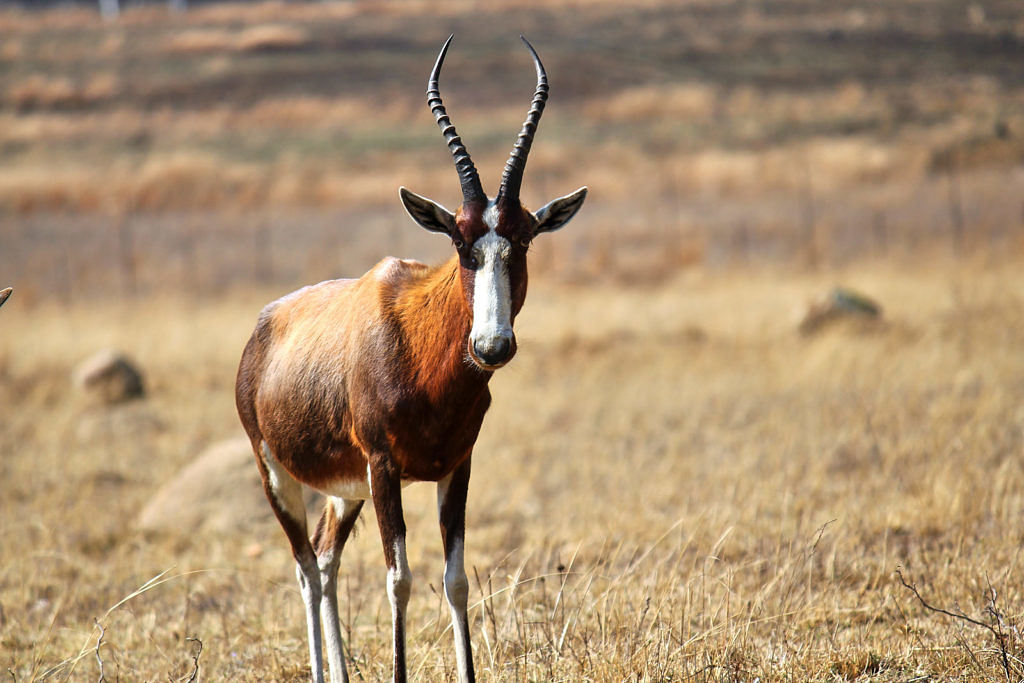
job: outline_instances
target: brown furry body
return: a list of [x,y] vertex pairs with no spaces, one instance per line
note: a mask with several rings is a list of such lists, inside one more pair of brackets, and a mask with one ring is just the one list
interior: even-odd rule
[[[460,286],[456,258],[434,269],[415,262],[388,258],[357,280],[335,280],[304,288],[269,305],[262,312],[239,369],[236,399],[244,427],[258,453],[261,440],[296,479],[317,489],[341,480],[366,480],[369,453],[390,452],[404,479],[436,481],[451,473],[469,454],[491,399],[487,386],[490,375],[467,360],[465,345],[471,316]],[[422,315],[427,308],[442,314]]]

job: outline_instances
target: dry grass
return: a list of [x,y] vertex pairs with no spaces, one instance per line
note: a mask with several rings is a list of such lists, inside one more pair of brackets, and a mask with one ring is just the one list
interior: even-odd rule
[[[732,3],[502,0],[497,2],[394,2],[211,4],[170,18],[163,7],[130,8],[112,25],[84,10],[0,11],[0,285],[17,289],[0,314],[0,661],[14,679],[188,680],[197,667],[208,680],[304,680],[307,675],[302,608],[283,534],[270,519],[250,520],[244,533],[183,536],[139,533],[132,521],[149,497],[208,444],[239,432],[231,391],[236,362],[261,304],[300,283],[359,273],[384,253],[434,259],[446,245],[409,225],[394,197],[399,184],[452,204],[450,161],[422,99],[423,78],[441,38],[458,30],[445,78],[446,99],[488,187],[494,187],[529,98],[532,75],[513,35],[529,34],[552,74],[552,99],[530,161],[523,197],[531,207],[586,182],[593,196],[573,226],[535,246],[530,301],[517,324],[521,353],[493,382],[495,401],[477,449],[467,518],[474,654],[482,680],[625,681],[1006,681],[1023,677],[1021,548],[1024,537],[1024,355],[1022,189],[1024,185],[1024,92],[1010,65],[1020,62],[1024,17],[1016,0],[872,3],[859,7],[775,0],[739,9]],[[405,491],[415,585],[409,618],[410,664],[417,680],[455,680],[432,489],[420,485]],[[382,680],[390,657],[389,614],[372,511],[343,557],[342,616],[358,677]],[[145,367],[150,397],[109,411],[82,402],[69,383],[73,364],[107,345],[122,348]],[[834,327],[809,338],[796,333],[801,308],[837,281],[880,299],[884,324]],[[895,576],[898,568],[930,604],[993,626],[993,630],[928,610]]]
[[300,28],[281,24],[261,24],[233,32],[219,29],[193,29],[184,31],[171,37],[167,43],[167,50],[172,53],[197,54],[238,51],[239,52],[255,52],[280,51],[301,49],[308,46],[309,40],[307,33]]
[[39,74],[34,74],[8,87],[6,100],[17,110],[74,108],[93,104],[113,98],[118,93],[119,85],[116,76],[101,73],[91,76],[86,82],[78,84],[65,77],[49,77]]
[[[494,379],[495,402],[478,445],[468,515],[475,660],[485,680],[879,680],[1005,680],[992,634],[926,611],[893,575],[899,567],[932,603],[985,620],[986,588],[993,586],[1008,629],[1014,629],[1024,611],[1020,561],[1024,492],[1021,336],[1024,332],[1024,293],[1016,266],[1003,268],[859,269],[831,274],[881,299],[887,322],[871,329],[838,327],[806,340],[794,331],[799,307],[830,284],[832,278],[747,271],[683,277],[657,289],[579,288],[537,283],[520,322],[521,355]],[[284,537],[270,520],[241,535],[144,536],[131,528],[138,507],[207,442],[237,432],[230,387],[234,363],[263,295],[219,302],[175,300],[55,309],[20,306],[16,295],[3,309],[0,355],[5,522],[0,532],[0,637],[5,665],[18,680],[97,676],[96,642],[107,678],[188,678],[200,639],[202,676],[215,679],[302,680],[306,670],[302,613]],[[410,663],[419,680],[452,680],[454,663],[446,609],[438,591],[441,563],[430,487],[406,489],[411,561],[417,579],[410,614]],[[389,616],[372,511],[343,558],[343,617],[357,670],[369,681],[387,676]],[[99,345],[128,348],[149,372],[150,399],[109,412],[83,407],[69,391],[69,366]],[[1022,654],[1017,631],[1007,630],[1010,655]]]

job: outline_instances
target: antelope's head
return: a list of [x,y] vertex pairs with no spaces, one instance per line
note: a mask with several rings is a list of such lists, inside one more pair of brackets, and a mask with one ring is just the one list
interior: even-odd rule
[[540,233],[554,231],[565,225],[580,210],[587,193],[585,187],[550,202],[534,213],[527,209],[520,202],[520,190],[527,157],[548,95],[547,77],[539,57],[528,41],[523,40],[533,59],[537,75],[536,91],[525,122],[507,162],[497,195],[492,200],[484,193],[477,171],[466,148],[446,113],[439,91],[438,81],[441,67],[452,37],[448,37],[440,52],[428,82],[427,100],[452,154],[462,187],[463,203],[455,214],[434,201],[401,187],[400,195],[405,207],[414,220],[427,230],[448,234],[459,257],[462,289],[472,313],[472,324],[467,344],[469,357],[482,369],[493,370],[507,363],[515,354],[516,342],[512,324],[524,302],[527,286],[527,251],[532,240]]

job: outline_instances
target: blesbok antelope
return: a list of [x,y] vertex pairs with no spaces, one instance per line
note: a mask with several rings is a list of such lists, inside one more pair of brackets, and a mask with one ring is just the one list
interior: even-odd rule
[[[303,288],[272,303],[263,310],[241,359],[236,386],[237,408],[255,452],[266,495],[291,544],[306,613],[312,678],[323,681],[321,617],[332,678],[347,681],[337,609],[336,580],[341,552],[366,499],[372,499],[382,540],[393,621],[393,680],[405,681],[405,613],[412,585],[407,561],[401,487],[415,481],[436,482],[438,510],[445,561],[443,584],[452,617],[459,677],[463,683],[474,680],[467,612],[468,585],[463,558],[465,510],[472,450],[490,401],[488,383],[493,371],[507,363],[517,351],[512,325],[523,304],[527,287],[527,248],[537,234],[561,228],[577,213],[586,197],[585,186],[530,213],[520,202],[520,189],[527,157],[548,93],[547,75],[535,50],[523,39],[536,67],[537,83],[532,105],[506,165],[496,198],[487,198],[467,149],[447,116],[437,81],[451,37],[443,45],[429,78],[427,100],[453,156],[463,192],[462,206],[453,214],[438,203],[401,188],[400,197],[412,218],[425,229],[450,237],[456,253],[444,264],[433,268],[414,261],[386,258],[359,279],[334,280]],[[312,538],[308,539],[301,483],[329,497]]]

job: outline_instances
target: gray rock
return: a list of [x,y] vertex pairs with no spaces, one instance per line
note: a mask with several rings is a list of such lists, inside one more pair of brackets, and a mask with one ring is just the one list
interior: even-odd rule
[[[172,532],[187,536],[199,532],[230,533],[251,530],[261,525],[272,523],[273,513],[265,495],[253,452],[248,437],[238,437],[214,443],[157,491],[141,511],[136,521],[136,526],[139,530]],[[307,506],[317,513],[317,502],[307,490]]]
[[143,397],[145,393],[141,371],[125,356],[120,352],[108,349],[98,352],[78,364],[72,372],[73,383],[86,394],[104,404],[109,405]]
[[264,494],[251,446],[247,438],[241,437],[213,444],[158,490],[140,512],[136,522],[138,528],[149,531],[175,531],[187,534],[202,530],[231,531],[250,523],[268,519],[273,515]]
[[801,334],[808,335],[813,334],[838,321],[849,320],[861,322],[874,322],[881,319],[882,310],[879,304],[865,295],[850,289],[837,286],[830,291],[827,296],[809,305],[797,328]]

